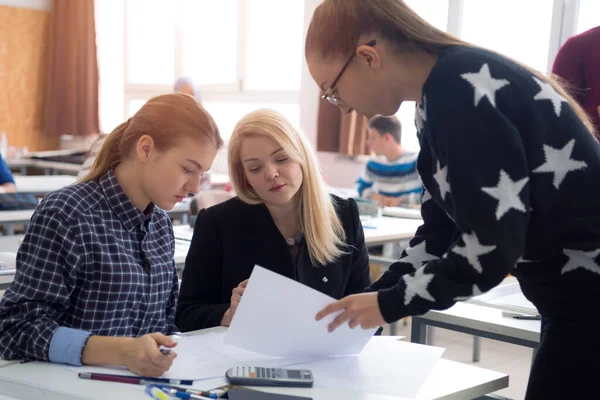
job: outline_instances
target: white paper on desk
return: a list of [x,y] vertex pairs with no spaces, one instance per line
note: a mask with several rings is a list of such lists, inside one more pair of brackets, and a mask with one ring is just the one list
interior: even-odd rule
[[[173,379],[199,380],[224,377],[227,370],[232,367],[240,365],[247,365],[267,367],[284,367],[290,364],[309,361],[308,357],[300,357],[292,359],[277,358],[247,351],[223,344],[226,332],[213,332],[199,335],[180,336],[176,338],[178,343],[174,350],[177,355],[170,369],[163,377]],[[66,367],[77,372],[86,372],[107,373],[127,375],[135,375],[123,367],[82,366],[84,367]]]
[[336,300],[298,282],[270,271],[259,266],[255,266],[226,336],[225,343],[240,348],[272,356],[289,358],[300,357],[312,357],[312,358],[358,354],[377,330],[375,329],[364,330],[360,328],[352,329],[346,324],[339,327],[332,333],[327,332],[327,325],[335,318],[333,314],[320,321],[315,320],[316,314],[327,305]]
[[432,372],[445,349],[402,341],[394,337],[382,336],[374,336],[359,355],[355,356],[327,358],[286,367],[288,368],[311,370],[314,378],[314,386],[342,389],[367,393],[380,394],[408,398],[415,398],[423,384]]

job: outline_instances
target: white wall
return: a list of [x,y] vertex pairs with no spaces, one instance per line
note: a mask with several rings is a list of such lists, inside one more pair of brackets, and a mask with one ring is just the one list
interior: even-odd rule
[[0,6],[7,6],[23,8],[36,9],[48,11],[51,9],[52,0],[0,0]]

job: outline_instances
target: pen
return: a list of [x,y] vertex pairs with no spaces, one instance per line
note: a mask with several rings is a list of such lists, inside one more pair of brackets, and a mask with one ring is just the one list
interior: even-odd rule
[[[217,399],[218,397],[216,394],[205,391],[199,390],[192,388],[185,388],[174,386],[167,385],[163,384],[156,384],[155,386],[160,388],[164,391],[167,391],[169,394],[173,394],[180,398],[184,398],[196,399],[200,396],[207,398]],[[186,397],[178,396],[173,390],[180,392],[191,395],[196,397]]]
[[368,225],[363,225],[363,228],[366,229],[377,229],[377,227],[376,226]]
[[541,320],[541,316],[537,315],[527,315],[519,314],[508,312],[503,311],[502,314],[503,317],[507,317],[522,320]]
[[161,400],[170,400],[170,397],[163,391],[159,388],[158,388],[153,385],[150,384],[146,386],[145,391],[148,395],[154,399]]
[[180,380],[174,379],[160,378],[137,376],[120,375],[112,374],[90,373],[78,373],[79,378],[84,379],[107,381],[124,383],[135,384],[164,383],[170,384],[189,385],[193,385],[193,380]]

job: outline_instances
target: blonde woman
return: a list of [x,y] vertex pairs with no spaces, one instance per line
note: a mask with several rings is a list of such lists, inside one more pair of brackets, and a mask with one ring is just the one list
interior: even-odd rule
[[171,222],[166,212],[184,197],[197,191],[202,173],[210,167],[222,142],[215,121],[190,95],[168,94],[152,98],[131,118],[117,127],[106,139],[89,173],[81,182],[47,195],[37,207],[17,256],[17,271],[14,280],[0,302],[0,357],[4,359],[44,360],[57,363],[125,366],[134,373],[158,377],[170,368],[176,353],[164,355],[159,346],[173,347],[177,344],[166,335],[176,332],[175,319],[178,279],[173,262],[174,240]]
[[424,222],[400,260],[370,288],[371,293],[355,295],[334,303],[318,314],[318,319],[342,309],[330,326],[331,331],[343,323],[367,328],[436,309],[442,309],[497,286],[510,272],[517,277],[526,297],[537,307],[543,318],[541,344],[531,371],[527,399],[583,398],[596,389],[596,382],[586,371],[600,371],[600,324],[595,317],[600,310],[600,211],[600,149],[587,114],[556,82],[533,69],[490,50],[478,48],[431,26],[400,0],[324,0],[315,11],[307,33],[305,53],[310,73],[325,92],[324,98],[344,111],[356,110],[359,114],[395,114],[403,101],[418,101],[416,120],[421,148],[417,168],[425,188],[421,209]]
[[200,212],[194,228],[194,235],[184,271],[176,319],[178,326],[183,332],[221,325],[228,326],[232,320],[253,267],[258,265],[300,282],[337,299],[356,293],[360,293],[370,284],[368,258],[363,232],[356,203],[329,194],[320,174],[315,157],[304,137],[281,115],[274,111],[263,109],[248,114],[236,125],[228,147],[228,159],[231,181],[238,197]]

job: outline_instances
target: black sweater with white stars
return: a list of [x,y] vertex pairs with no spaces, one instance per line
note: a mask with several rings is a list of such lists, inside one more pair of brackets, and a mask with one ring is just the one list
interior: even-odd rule
[[600,286],[600,145],[588,131],[564,97],[524,68],[494,53],[481,49],[456,46],[443,49],[423,87],[422,102],[417,106],[416,121],[421,148],[417,166],[423,182],[422,216],[424,221],[400,259],[368,290],[377,291],[380,309],[385,320],[391,322],[410,315],[419,315],[431,309],[445,309],[460,301],[490,290],[511,273],[517,277],[525,294],[545,317],[578,318],[600,311],[600,297],[596,291]]

